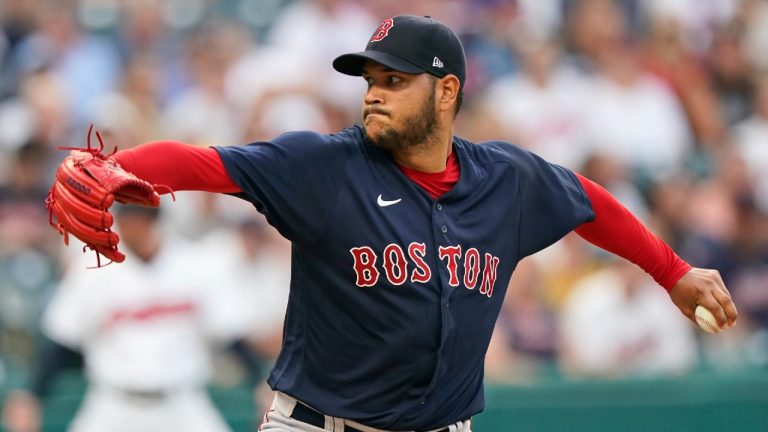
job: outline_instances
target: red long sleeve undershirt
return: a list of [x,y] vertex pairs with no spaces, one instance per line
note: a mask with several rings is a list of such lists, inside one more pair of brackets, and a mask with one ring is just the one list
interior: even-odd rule
[[[574,229],[583,238],[593,244],[626,259],[642,268],[667,290],[671,289],[680,278],[691,269],[690,265],[677,256],[672,249],[650,231],[606,190],[583,176],[576,174],[592,205],[596,218]],[[175,191],[192,190],[225,193],[236,193],[242,191],[230,178],[217,152],[212,148],[204,148],[173,141],[160,141],[146,144],[116,153],[114,157],[124,169],[153,184],[166,186]],[[435,198],[450,189],[458,179],[458,162],[452,157],[445,174],[452,178],[447,182],[438,175],[422,176],[403,170],[405,174],[424,187]]]
[[580,175],[576,174],[591,203],[596,217],[592,222],[584,223],[575,229],[576,233],[589,242],[601,248],[624,258],[640,267],[652,276],[656,282],[669,291],[683,275],[693,268],[678,256],[668,245],[649,230],[627,209],[602,187]]
[[236,193],[241,191],[240,187],[235,184],[228,175],[218,153],[211,147],[199,147],[177,141],[158,141],[148,143],[129,149],[117,152],[114,157],[123,169],[152,184],[166,186],[174,191],[192,190],[225,193]]

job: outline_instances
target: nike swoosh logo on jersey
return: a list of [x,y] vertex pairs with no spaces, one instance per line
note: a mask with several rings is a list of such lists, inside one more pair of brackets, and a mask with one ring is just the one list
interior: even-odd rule
[[398,203],[402,200],[399,198],[395,200],[385,200],[383,199],[381,193],[377,198],[377,204],[381,207],[385,207],[393,205]]

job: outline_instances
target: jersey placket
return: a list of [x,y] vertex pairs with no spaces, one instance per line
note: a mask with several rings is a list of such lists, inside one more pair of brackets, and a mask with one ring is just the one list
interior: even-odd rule
[[[436,261],[439,277],[441,320],[441,332],[440,345],[437,350],[435,369],[431,380],[420,399],[418,408],[425,406],[428,396],[436,386],[438,378],[443,367],[443,348],[453,326],[452,316],[450,312],[450,299],[457,287],[451,286],[450,282],[451,274],[447,261],[436,256]],[[432,227],[435,240],[432,246],[436,254],[443,247],[454,246],[458,244],[457,239],[453,238],[450,227],[450,216],[444,203],[439,200],[432,205]]]

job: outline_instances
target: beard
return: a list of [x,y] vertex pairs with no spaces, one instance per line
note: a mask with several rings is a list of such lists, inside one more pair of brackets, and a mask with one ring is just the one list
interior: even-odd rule
[[[402,123],[402,127],[399,131],[391,127],[384,128],[377,137],[373,137],[368,134],[367,127],[364,127],[365,134],[365,138],[375,146],[381,148],[394,152],[406,152],[417,148],[427,143],[429,137],[435,132],[437,123],[437,114],[434,106],[435,94],[435,88],[433,87],[430,95],[423,101],[416,114],[405,119]],[[376,108],[370,109],[366,108],[364,116],[369,112],[376,112]]]

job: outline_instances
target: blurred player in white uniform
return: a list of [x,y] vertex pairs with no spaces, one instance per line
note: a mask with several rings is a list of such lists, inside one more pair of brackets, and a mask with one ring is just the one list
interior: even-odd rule
[[253,306],[242,301],[244,297],[235,286],[217,283],[217,271],[206,264],[195,247],[178,240],[165,241],[157,228],[157,210],[125,205],[116,218],[118,232],[130,258],[122,265],[113,265],[95,270],[85,270],[83,265],[74,264],[61,283],[43,317],[43,330],[54,341],[83,353],[90,385],[84,401],[71,426],[73,432],[136,431],[163,431],[208,432],[229,431],[228,427],[208,397],[205,388],[210,372],[210,362],[215,348],[246,335],[252,328]]

